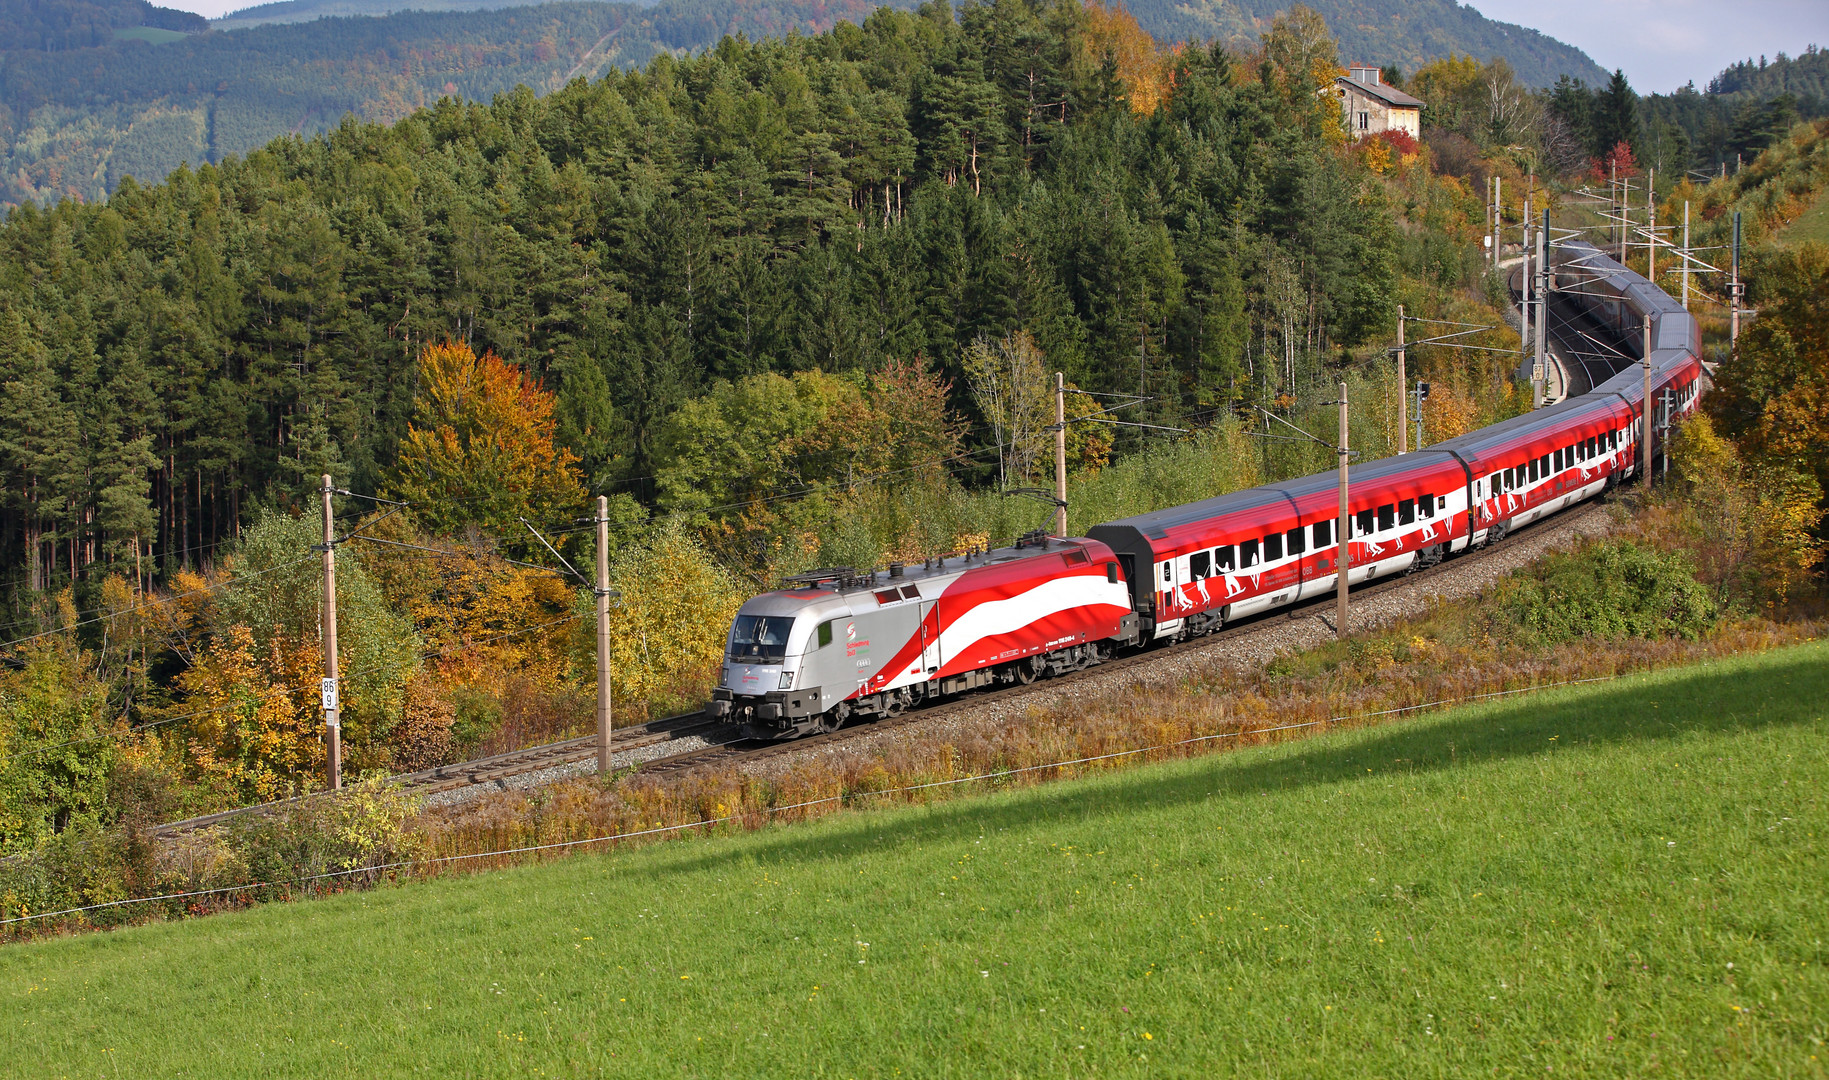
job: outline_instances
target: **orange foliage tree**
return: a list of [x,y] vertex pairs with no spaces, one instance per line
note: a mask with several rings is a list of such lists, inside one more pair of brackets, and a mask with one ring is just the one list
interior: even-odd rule
[[420,521],[435,532],[450,533],[465,525],[518,530],[518,517],[549,521],[555,515],[575,513],[585,499],[575,456],[555,442],[554,398],[523,371],[489,351],[478,357],[465,342],[430,345],[420,354],[416,417],[401,444],[390,492],[412,504]]
[[1117,0],[1107,7],[1096,0],[1088,0],[1084,5],[1086,17],[1085,46],[1094,65],[1102,64],[1109,57],[1124,88],[1130,109],[1140,115],[1153,114],[1168,98],[1172,90],[1172,64],[1174,53],[1160,51],[1155,40]]

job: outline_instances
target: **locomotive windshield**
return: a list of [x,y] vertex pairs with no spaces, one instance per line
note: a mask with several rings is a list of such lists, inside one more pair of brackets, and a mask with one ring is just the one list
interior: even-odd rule
[[789,634],[794,620],[792,616],[770,616],[738,615],[732,631],[729,652],[730,660],[769,664],[782,662],[785,658]]

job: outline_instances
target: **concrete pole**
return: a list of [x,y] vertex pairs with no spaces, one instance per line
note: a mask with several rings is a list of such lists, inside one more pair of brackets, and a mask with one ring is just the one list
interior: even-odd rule
[[1643,403],[1642,408],[1641,463],[1644,489],[1648,496],[1651,490],[1652,442],[1652,411],[1653,407],[1651,354],[1652,346],[1652,322],[1648,313],[1643,319]]
[[1733,227],[1730,293],[1730,354],[1737,356],[1737,341],[1740,323],[1740,298],[1741,294],[1740,271],[1741,213],[1735,210],[1733,217]]
[[332,500],[334,490],[330,474],[322,474],[323,569],[322,630],[323,676],[321,682],[321,693],[325,722],[325,741],[327,757],[327,781],[332,790],[340,790],[340,716],[334,539]]
[[596,573],[595,606],[597,638],[597,765],[600,773],[607,774],[611,767],[612,701],[611,678],[611,641],[609,615],[610,587],[608,549],[608,501],[605,495],[597,499],[596,530]]
[[1655,191],[1655,168],[1648,170],[1647,212],[1648,218],[1647,261],[1647,279],[1655,283],[1656,275],[1655,265],[1656,251],[1656,214]]
[[1544,210],[1542,227],[1537,230],[1536,242],[1539,283],[1537,298],[1535,336],[1535,356],[1533,386],[1534,407],[1541,407],[1546,395],[1545,383],[1547,376],[1547,312],[1550,278],[1548,264],[1549,211]]
[[1064,373],[1056,372],[1055,472],[1056,534],[1065,538],[1068,534],[1068,519],[1066,503],[1067,487],[1065,420],[1064,403]]
[[1526,241],[1522,246],[1521,281],[1519,314],[1520,324],[1520,352],[1522,356],[1529,347],[1531,326],[1532,268],[1532,253],[1528,240],[1528,224],[1525,229]]
[[1400,422],[1398,426],[1398,440],[1397,453],[1401,455],[1407,453],[1407,428],[1408,394],[1406,376],[1406,361],[1404,307],[1401,303],[1398,308],[1396,367],[1400,409]]
[[1616,237],[1620,234],[1619,191],[1619,182],[1617,174],[1617,161],[1609,161],[1609,214],[1610,226]]
[[1684,201],[1683,251],[1682,304],[1687,312],[1689,306],[1690,270],[1690,209],[1689,200]]
[[1501,259],[1500,250],[1502,235],[1503,206],[1502,199],[1502,177],[1494,176],[1493,181],[1493,200],[1494,204],[1493,219],[1493,237],[1492,241],[1493,255],[1493,266],[1496,271],[1499,267]]
[[1350,528],[1348,476],[1349,449],[1347,386],[1341,381],[1339,387],[1339,441],[1337,450],[1338,466],[1337,577],[1336,600],[1336,636],[1341,639],[1347,635],[1347,626],[1350,559]]

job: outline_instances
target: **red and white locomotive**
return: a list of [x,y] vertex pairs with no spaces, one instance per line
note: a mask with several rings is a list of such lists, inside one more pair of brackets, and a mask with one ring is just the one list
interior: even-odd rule
[[[1085,538],[1025,537],[1013,546],[863,574],[846,568],[809,573],[743,604],[729,635],[725,667],[707,714],[740,721],[752,738],[783,738],[836,728],[852,717],[893,715],[928,700],[998,683],[1025,682],[1098,663],[1120,648],[1208,633],[1230,621],[1334,591],[1339,557],[1337,478],[1330,471],[1094,526]],[[1350,582],[1357,583],[1429,565],[1589,498],[1641,469],[1645,378],[1642,358],[1589,393],[1408,454],[1355,465],[1349,469]],[[1668,296],[1586,244],[1560,248],[1557,269],[1589,317],[1611,327],[1625,344],[1648,318],[1655,450],[1672,421],[1693,411],[1700,391],[1699,335],[1694,319]]]

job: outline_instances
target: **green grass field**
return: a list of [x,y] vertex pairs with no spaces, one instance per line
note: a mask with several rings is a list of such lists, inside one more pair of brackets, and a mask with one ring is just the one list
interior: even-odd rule
[[1823,851],[1829,645],[1816,643],[1716,665],[1531,696],[1392,725],[917,808],[843,814],[815,823],[565,860],[547,865],[0,949],[0,1071],[12,1076],[653,1076],[748,1077],[1681,1075],[1823,1077],[1829,1058],[1829,862]]

